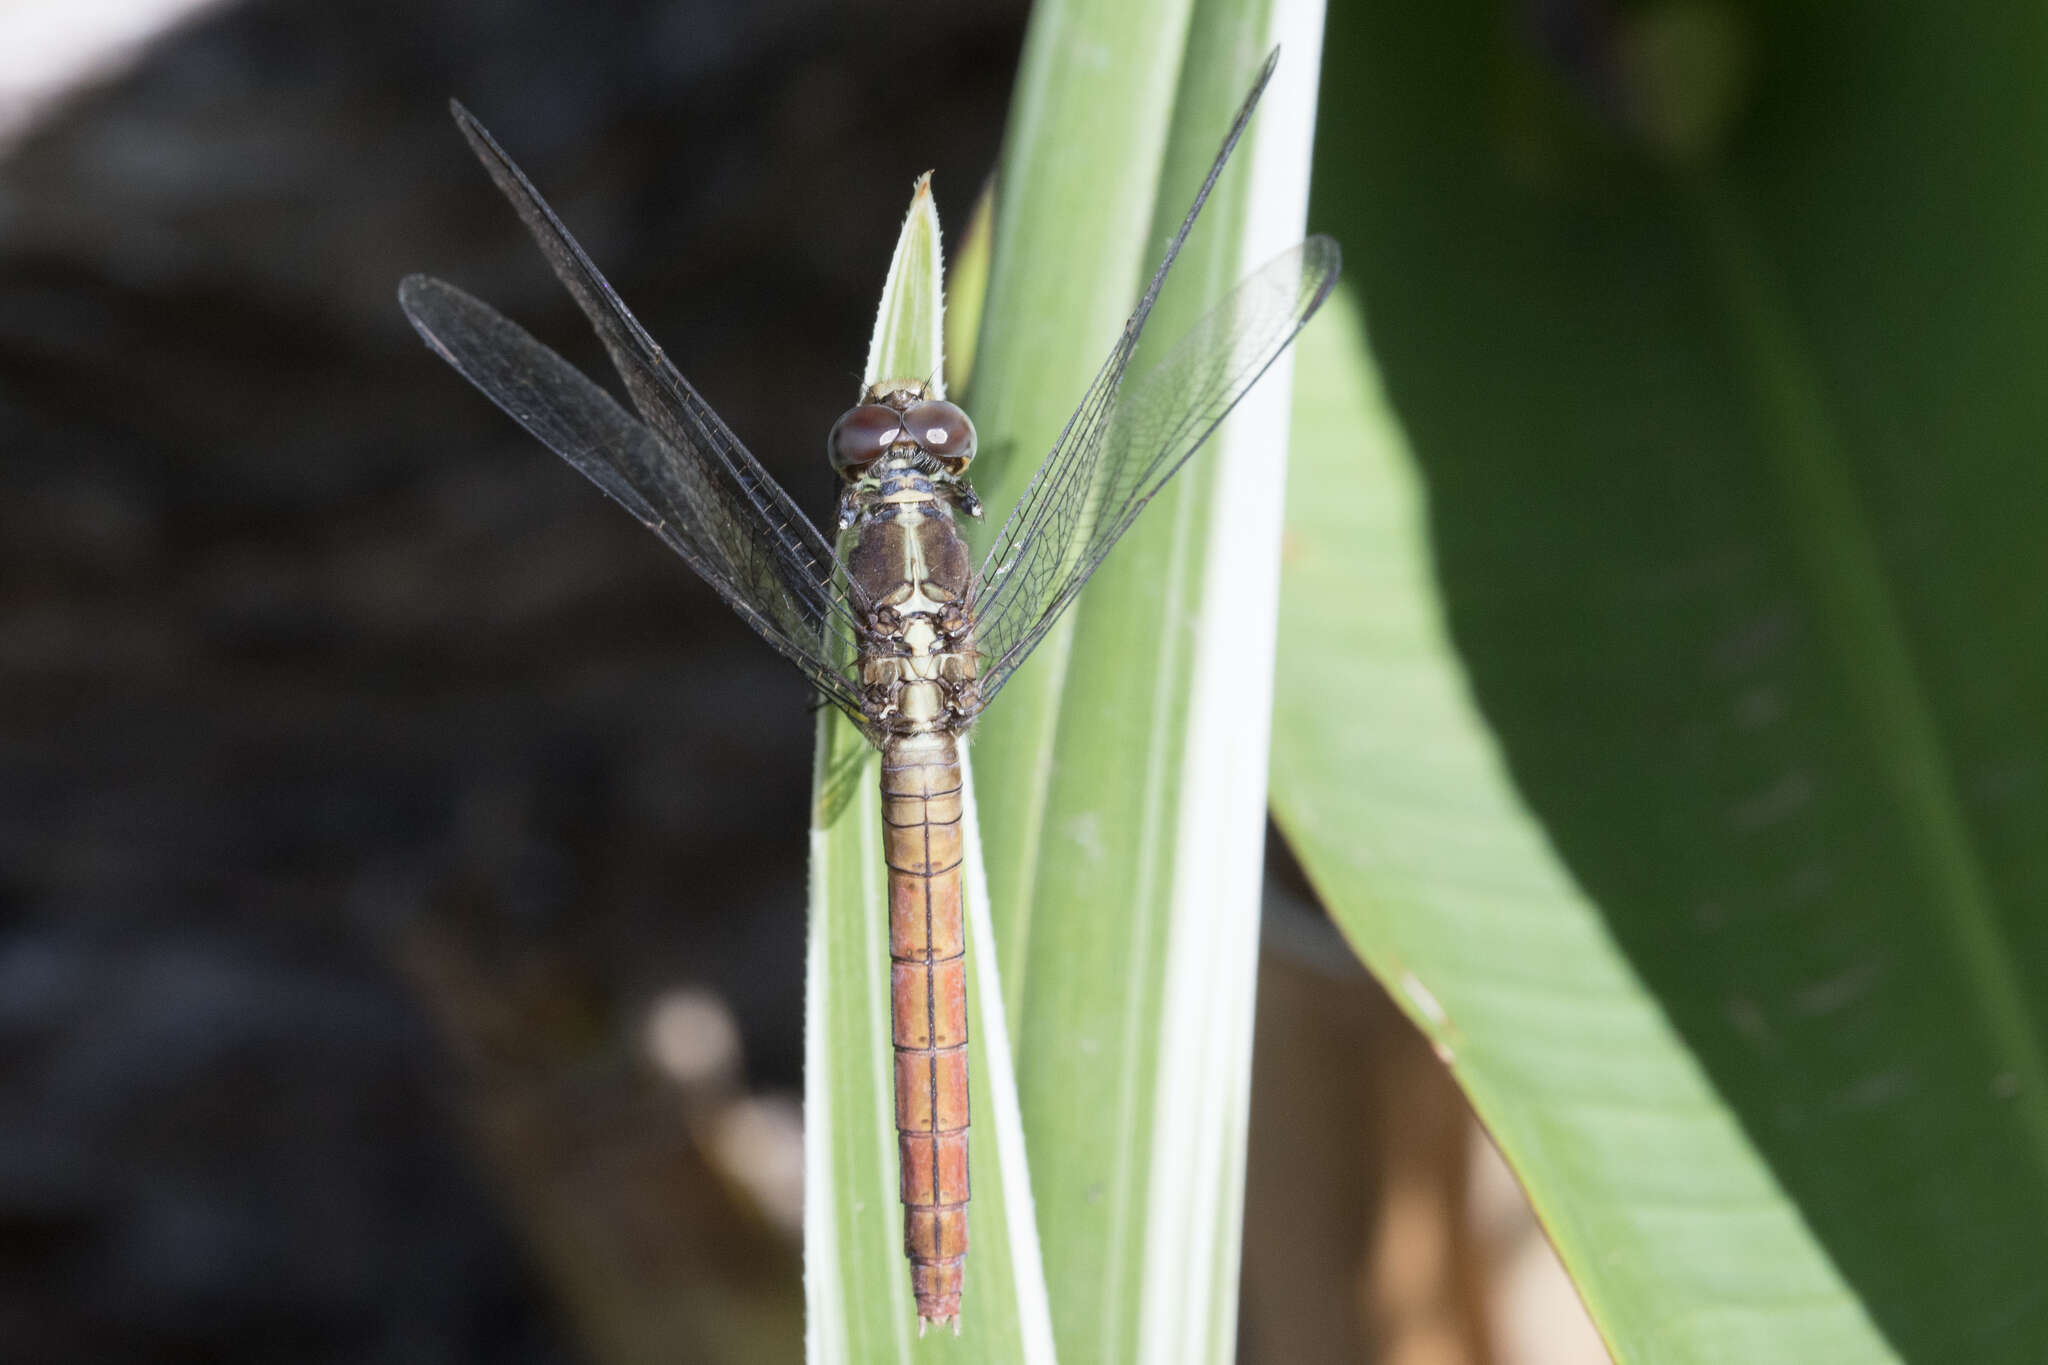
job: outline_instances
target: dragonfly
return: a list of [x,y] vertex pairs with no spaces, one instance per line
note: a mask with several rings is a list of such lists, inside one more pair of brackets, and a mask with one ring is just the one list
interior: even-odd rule
[[1155,273],[1058,439],[976,566],[959,520],[983,515],[967,474],[978,444],[973,421],[925,376],[884,376],[830,429],[825,448],[840,485],[837,528],[830,539],[801,512],[650,337],[529,180],[474,117],[451,101],[457,126],[604,344],[633,410],[493,308],[439,279],[414,274],[400,284],[400,305],[427,345],[527,430],[653,531],[879,749],[888,892],[896,1123],[907,1260],[920,1327],[949,1323],[957,1334],[967,1245],[968,1145],[967,1005],[962,897],[963,738],[1046,636],[1121,536],[1295,337],[1336,283],[1341,255],[1332,239],[1313,235],[1245,277],[1149,369],[1128,373],[1160,291],[1274,72],[1278,49],[1268,56]]

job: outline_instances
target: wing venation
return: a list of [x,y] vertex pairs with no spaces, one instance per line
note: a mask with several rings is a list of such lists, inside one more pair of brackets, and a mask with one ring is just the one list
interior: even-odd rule
[[834,654],[833,621],[818,610],[814,598],[791,590],[789,566],[779,562],[756,540],[756,512],[700,461],[681,454],[567,361],[487,305],[445,282],[415,274],[400,285],[400,305],[430,347],[503,410],[647,526],[691,565],[752,627],[795,664],[829,699],[859,717],[859,696]]
[[1127,385],[1125,377],[1159,293],[1271,76],[1277,49],[1239,110],[1196,197],[1136,308],[1065,429],[998,533],[980,572],[974,604],[984,704],[997,692],[1049,630],[1145,505],[1189,458],[1292,340],[1334,286],[1341,263],[1336,243],[1314,235],[1247,276],[1149,371]]
[[523,173],[465,108],[450,102],[458,127],[606,348],[640,417],[633,418],[599,386],[490,307],[444,283],[415,275],[401,286],[402,307],[431,346],[531,432],[672,545],[768,641],[793,660],[831,700],[858,716],[858,693],[848,675],[863,612],[839,556],[661,351]]

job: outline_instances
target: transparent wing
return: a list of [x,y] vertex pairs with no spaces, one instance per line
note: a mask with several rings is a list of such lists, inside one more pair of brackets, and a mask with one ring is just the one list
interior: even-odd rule
[[984,567],[984,589],[975,606],[975,643],[983,659],[982,690],[984,704],[1026,658],[1154,495],[1180,469],[1289,343],[1333,286],[1340,265],[1336,243],[1319,235],[1306,240],[1245,279],[1150,371],[1128,388],[1091,396],[1011,517]]
[[1312,237],[1249,275],[1153,368],[1126,389],[1124,377],[1161,287],[1272,73],[1270,56],[1145,294],[1054,448],[999,532],[982,568],[974,604],[976,646],[982,657],[982,697],[985,705],[1040,641],[1150,499],[1186,461],[1292,340],[1334,286],[1340,266],[1339,248],[1328,237]]
[[685,454],[666,442],[564,359],[489,306],[442,281],[415,274],[400,285],[401,307],[430,347],[501,408],[674,548],[751,626],[801,669],[826,697],[859,718],[859,695],[839,663],[832,619],[818,608],[817,598],[807,564],[790,562],[762,528],[759,513],[699,454]]
[[652,477],[661,487],[638,486],[641,492],[696,496],[703,489],[717,490],[731,506],[751,508],[750,528],[773,548],[772,561],[790,599],[802,605],[805,623],[825,620],[844,646],[850,651],[861,610],[847,595],[856,592],[824,538],[660,350],[528,180],[483,127],[457,103],[450,102],[455,121],[492,178],[511,203],[607,349],[635,407],[677,458],[633,472],[632,478]]

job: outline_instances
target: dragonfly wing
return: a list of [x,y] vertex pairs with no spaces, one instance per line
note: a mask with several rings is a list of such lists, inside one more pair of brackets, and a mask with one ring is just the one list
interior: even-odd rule
[[846,594],[856,592],[824,538],[660,350],[524,174],[482,126],[458,103],[450,102],[458,126],[497,186],[512,204],[559,279],[569,291],[606,348],[641,416],[673,449],[686,455],[700,481],[725,489],[736,504],[752,509],[748,525],[771,544],[786,587],[820,617],[836,618],[838,630],[850,640],[857,630],[861,604],[850,602]]
[[[990,628],[1001,627],[1005,645],[1013,646],[1034,621],[1025,603],[1032,599],[1051,600],[1042,589],[1057,578],[1074,539],[1075,523],[1092,497],[1106,419],[1117,401],[1122,382],[1163,284],[1273,74],[1279,56],[1277,47],[1268,57],[1237,114],[1183,222],[1116,343],[1057,440],[999,530],[980,572],[976,595],[978,645],[985,660],[1001,660],[1008,651],[995,649]],[[983,697],[993,696],[992,677],[983,666]]]
[[1153,496],[1182,467],[1291,341],[1333,287],[1341,264],[1338,248],[1332,239],[1314,235],[1250,275],[1168,352],[1157,366],[1126,387],[1094,388],[1011,518],[983,569],[984,585],[976,604],[976,645],[984,659],[982,697],[991,698],[1039,642]]
[[848,653],[841,622],[820,605],[835,592],[832,582],[788,561],[763,534],[758,507],[744,498],[703,451],[664,440],[575,367],[494,309],[445,282],[415,274],[400,285],[400,305],[428,345],[519,423],[634,515],[681,555],[750,625],[802,670],[824,695],[859,719],[859,695],[843,668]]
[[1185,218],[1122,333],[1063,432],[1002,527],[980,571],[974,603],[976,646],[982,657],[981,694],[985,704],[1030,653],[1149,500],[1194,452],[1289,343],[1333,287],[1341,264],[1338,248],[1328,237],[1312,237],[1253,273],[1174,346],[1158,365],[1126,390],[1124,377],[1164,283],[1272,75],[1279,52],[1273,51],[1240,108]]

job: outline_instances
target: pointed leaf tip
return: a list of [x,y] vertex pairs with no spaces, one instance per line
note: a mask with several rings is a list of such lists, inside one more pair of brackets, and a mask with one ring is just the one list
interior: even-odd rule
[[865,388],[892,381],[926,385],[934,397],[944,397],[943,346],[942,240],[935,203],[930,194],[930,171],[918,177],[886,279],[863,379]]

